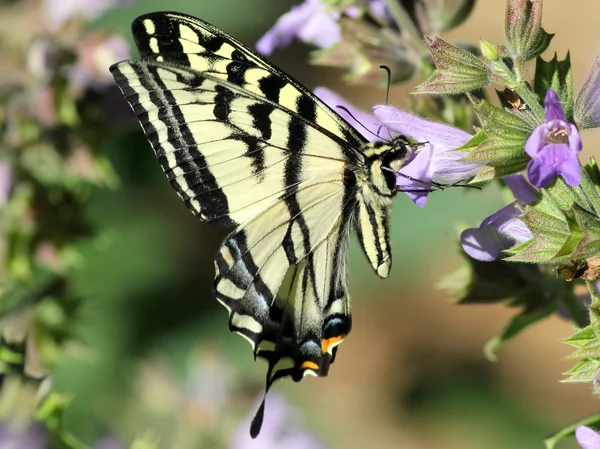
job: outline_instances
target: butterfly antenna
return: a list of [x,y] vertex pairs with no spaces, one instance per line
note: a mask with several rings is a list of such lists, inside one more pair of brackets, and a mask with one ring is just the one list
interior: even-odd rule
[[338,108],[342,110],[347,113],[350,117],[364,129],[371,134],[378,138],[380,138],[379,134],[374,132],[369,129],[362,123],[345,107],[341,105],[337,105],[336,108]]
[[[472,188],[470,189],[482,190],[482,187],[466,184],[460,184],[462,180],[457,181],[453,183],[448,184],[444,184],[433,181],[424,181],[413,177],[392,169],[389,167],[381,167],[382,170],[392,172],[396,177],[400,176],[411,181],[418,183],[425,184],[425,185],[430,184],[432,188],[426,189],[408,190],[409,192],[428,191],[443,190],[447,188],[453,187]],[[406,189],[401,191],[407,191]]]
[[380,65],[379,67],[387,72],[387,86],[385,100],[385,105],[387,105],[388,104],[390,88],[391,88],[391,69],[386,65]]

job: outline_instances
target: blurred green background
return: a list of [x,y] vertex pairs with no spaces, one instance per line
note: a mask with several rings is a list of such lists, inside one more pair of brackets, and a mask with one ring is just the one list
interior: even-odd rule
[[[487,340],[499,333],[513,312],[502,306],[457,306],[434,287],[442,275],[458,267],[456,223],[475,225],[505,203],[494,188],[482,192],[453,189],[432,195],[425,209],[419,209],[401,194],[395,201],[392,225],[394,267],[389,279],[382,281],[372,272],[355,239],[350,250],[349,280],[353,309],[353,330],[340,349],[328,378],[279,383],[272,389],[284,393],[295,408],[295,423],[315,433],[325,446],[333,449],[392,448],[498,449],[543,447],[542,439],[560,427],[598,409],[588,386],[558,384],[561,374],[572,366],[563,359],[570,349],[555,341],[572,333],[568,323],[555,316],[534,327],[501,350],[496,364],[486,360],[481,349]],[[252,413],[262,392],[266,365],[261,361],[254,363],[248,343],[227,331],[227,311],[212,297],[213,256],[226,231],[198,223],[171,189],[138,126],[107,135],[102,144],[122,183],[116,191],[98,190],[93,196],[88,210],[100,232],[99,238],[79,245],[85,265],[76,280],[78,294],[86,299],[80,313],[78,332],[84,345],[73,347],[56,367],[54,388],[74,394],[65,419],[69,430],[85,441],[93,441],[99,433],[109,433],[125,444],[148,431],[160,437],[161,447],[181,449],[231,447],[231,437]],[[111,11],[91,26],[103,26],[131,41],[129,22],[140,13],[166,9],[182,11],[205,19],[251,46],[293,2],[269,0],[172,1],[140,0],[125,8]],[[552,45],[562,55],[571,47],[576,86],[580,86],[598,48],[600,33],[592,19],[596,1],[579,1],[577,20],[560,12],[564,2],[546,1],[545,26],[550,33],[560,31]],[[324,84],[366,110],[375,102],[383,102],[386,93],[381,89],[341,85],[339,72],[307,65],[307,47],[297,44],[276,53],[272,59],[310,88]],[[452,32],[452,39],[475,43],[478,36],[493,42],[502,42],[504,2],[480,1],[468,22]],[[401,108],[411,85],[392,89],[391,102]],[[581,41],[581,33],[594,29],[595,41]],[[596,136],[583,135],[587,150]],[[571,440],[558,447],[577,447]]]

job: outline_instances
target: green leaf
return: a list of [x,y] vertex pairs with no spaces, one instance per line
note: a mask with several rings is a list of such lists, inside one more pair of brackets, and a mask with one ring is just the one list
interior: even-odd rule
[[436,69],[425,82],[416,87],[415,94],[455,94],[464,93],[479,89],[490,83],[490,69],[474,55],[437,37],[432,38],[426,37],[425,44],[431,53]]
[[513,338],[526,328],[533,324],[550,315],[556,311],[558,304],[556,300],[548,301],[543,299],[537,301],[531,302],[531,295],[532,291],[526,289],[520,293],[526,297],[514,299],[516,302],[525,301],[529,303],[526,308],[512,319],[501,335],[490,340],[485,346],[484,353],[488,359],[494,361],[497,359],[496,352],[505,342]]
[[546,449],[554,449],[557,443],[561,440],[567,437],[573,436],[577,427],[581,426],[594,427],[596,428],[600,426],[600,413],[586,417],[560,430],[553,435],[549,437],[544,440]]
[[573,118],[574,100],[573,77],[569,51],[563,61],[558,60],[556,53],[551,61],[546,61],[539,57],[537,58],[536,63],[534,86],[535,92],[541,100],[544,98],[548,89],[551,88],[556,92],[560,99],[566,117],[570,119]]

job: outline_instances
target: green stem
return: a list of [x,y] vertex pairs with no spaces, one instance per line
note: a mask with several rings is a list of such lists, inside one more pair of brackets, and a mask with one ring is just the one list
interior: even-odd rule
[[544,109],[526,83],[522,78],[521,69],[516,67],[514,70],[510,70],[503,61],[500,59],[494,62],[495,65],[499,66],[501,75],[493,73],[491,79],[495,82],[516,92],[524,101],[529,107],[539,124],[545,122],[545,116]]
[[535,96],[533,92],[529,88],[525,82],[521,82],[511,87],[525,102],[527,104],[539,123],[543,123],[545,120],[545,116],[544,109]]
[[600,420],[600,413],[598,413],[587,417],[573,424],[562,429],[558,432],[545,440],[545,444],[547,449],[553,449],[558,441],[566,437],[573,435],[577,427],[581,426],[585,426],[596,425]]
[[410,36],[415,46],[419,51],[420,54],[428,54],[428,50],[423,43],[423,36],[415,26],[405,9],[403,8],[398,0],[387,0],[388,9],[400,30],[407,32]]
[[591,298],[591,302],[588,308],[590,312],[590,322],[592,327],[596,332],[600,327],[600,297],[596,290],[594,281],[586,281],[586,285],[590,293]]

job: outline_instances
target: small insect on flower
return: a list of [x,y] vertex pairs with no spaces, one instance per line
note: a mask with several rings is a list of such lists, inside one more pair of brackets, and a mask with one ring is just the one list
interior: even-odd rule
[[548,186],[559,174],[563,178],[566,184],[572,187],[581,184],[581,172],[578,155],[582,148],[581,138],[575,125],[569,123],[564,113],[558,96],[552,89],[548,89],[545,99],[545,122],[536,128],[526,142],[524,148],[525,152],[532,158],[527,167],[527,171],[530,182],[537,188]]

